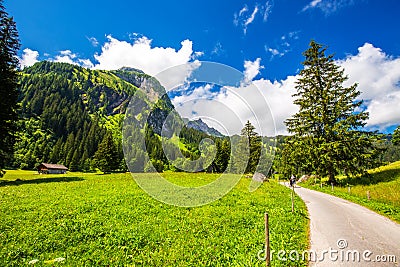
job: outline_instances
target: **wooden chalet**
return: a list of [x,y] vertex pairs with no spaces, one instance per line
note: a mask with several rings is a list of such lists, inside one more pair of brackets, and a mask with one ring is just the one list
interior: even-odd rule
[[42,163],[37,167],[38,173],[43,174],[65,174],[68,170],[68,168],[63,165],[59,164],[52,164],[46,163]]

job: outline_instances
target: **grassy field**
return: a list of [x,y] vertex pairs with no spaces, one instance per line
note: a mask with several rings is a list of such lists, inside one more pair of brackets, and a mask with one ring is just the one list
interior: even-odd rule
[[[321,189],[319,181],[315,185],[312,179],[301,185],[309,188],[331,194],[354,202],[369,208],[391,219],[400,223],[400,161],[374,169],[368,172],[371,175],[355,178],[351,178],[339,177],[339,186],[334,187],[333,192],[330,185],[325,184],[323,179],[323,186]],[[368,191],[369,193],[370,199],[368,199]]]
[[[258,190],[252,193],[248,192],[249,179],[242,178],[238,185],[225,197],[208,205],[195,208],[184,208],[167,205],[153,199],[140,189],[129,174],[111,174],[107,175],[76,173],[70,173],[66,175],[38,175],[33,172],[19,171],[8,171],[6,175],[0,182],[0,266],[21,266],[37,260],[36,266],[96,266],[100,265],[119,266],[265,266],[265,262],[258,259],[257,254],[264,246],[264,211],[270,214],[270,237],[272,250],[295,250],[302,251],[308,248],[308,220],[305,204],[296,197],[295,212],[291,214],[290,190],[273,182],[264,183]],[[168,180],[190,184],[203,183],[216,179],[216,174],[198,174],[168,173]],[[271,266],[307,266],[305,261],[279,261],[274,259]]]

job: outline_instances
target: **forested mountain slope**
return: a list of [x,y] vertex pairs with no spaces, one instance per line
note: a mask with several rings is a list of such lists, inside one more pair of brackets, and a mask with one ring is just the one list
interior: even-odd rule
[[[32,169],[42,162],[60,163],[64,164],[72,170],[82,170],[86,171],[95,169],[97,161],[101,155],[95,156],[100,144],[109,140],[106,135],[112,135],[118,155],[118,162],[114,163],[113,169],[126,170],[125,162],[122,150],[122,137],[121,130],[126,111],[131,98],[134,94],[137,103],[142,102],[141,106],[135,106],[137,113],[148,116],[147,120],[139,123],[141,127],[145,130],[147,153],[143,147],[135,151],[137,164],[136,171],[142,171],[147,167],[143,165],[145,153],[149,155],[158,170],[169,169],[169,164],[163,153],[160,136],[165,118],[173,111],[174,121],[181,121],[163,87],[152,77],[139,70],[128,68],[123,68],[114,71],[92,70],[69,64],[43,61],[23,70],[20,76],[20,105],[19,140],[16,145],[14,159],[9,163],[11,167],[26,169]],[[185,157],[193,159],[199,157],[198,142],[209,135],[194,129],[184,127],[179,135],[180,149]],[[145,109],[146,104],[152,108],[151,112]],[[145,128],[146,121],[150,127]]]
[[[89,70],[78,66],[64,63],[40,62],[31,67],[24,69],[20,76],[20,123],[19,140],[16,145],[14,161],[11,163],[13,167],[31,169],[41,162],[63,163],[72,170],[88,170],[92,168],[91,164],[94,155],[107,132],[113,133],[114,139],[117,144],[121,169],[125,169],[120,141],[123,117],[131,96],[136,92],[144,81],[153,78],[137,70],[124,68],[116,71]],[[147,102],[155,100],[166,93],[160,85],[159,87],[137,95]],[[168,100],[169,105],[165,105],[170,109],[174,109]]]

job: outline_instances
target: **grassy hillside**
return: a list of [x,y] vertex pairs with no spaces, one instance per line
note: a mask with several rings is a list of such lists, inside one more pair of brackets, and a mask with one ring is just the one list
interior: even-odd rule
[[[315,185],[314,180],[310,180],[306,183],[303,184],[303,186],[338,196],[349,200],[367,207],[387,217],[400,223],[400,161],[371,170],[368,175],[356,178],[347,178],[343,177],[339,178],[339,186],[335,187],[333,192],[331,186],[326,184],[321,188],[319,182]],[[367,192],[369,192],[370,199],[368,201]]]
[[[166,205],[151,198],[139,188],[129,174],[116,174],[106,175],[75,173],[59,176],[55,175],[41,176],[28,171],[8,171],[5,177],[0,183],[0,213],[2,217],[0,221],[0,266],[20,266],[36,259],[40,261],[36,265],[58,264],[54,259],[65,258],[61,264],[69,266],[98,265],[121,266],[265,266],[265,262],[258,260],[257,253],[264,247],[264,212],[269,212],[270,216],[271,250],[294,249],[303,250],[307,248],[308,219],[304,203],[296,198],[296,212],[292,214],[290,210],[290,190],[281,186],[274,182],[265,183],[254,193],[248,193],[249,179],[242,179],[236,188],[226,196],[210,205],[194,208],[183,208]],[[217,177],[212,174],[186,174],[168,173],[168,180],[175,181],[184,179],[190,184],[202,184]],[[274,260],[271,266],[287,266],[288,262],[281,262]],[[290,262],[290,266],[306,266],[305,262]]]

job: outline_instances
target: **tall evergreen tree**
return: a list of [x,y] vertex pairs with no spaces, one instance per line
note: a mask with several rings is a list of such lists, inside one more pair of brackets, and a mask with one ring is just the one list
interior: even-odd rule
[[245,172],[248,173],[253,173],[255,172],[260,159],[261,153],[261,148],[262,144],[261,142],[261,138],[257,132],[255,131],[255,127],[249,122],[251,121],[247,121],[244,127],[241,131],[241,136],[246,138],[242,140],[246,140],[248,141],[249,153],[249,157],[247,165]]
[[17,70],[19,62],[17,56],[20,45],[16,25],[14,21],[5,10],[2,0],[0,0],[0,177],[2,177],[4,173],[3,169],[8,159],[12,156],[13,146],[15,142],[15,138],[17,115],[17,100],[18,96],[17,85],[17,81],[18,75]]
[[392,143],[395,145],[400,145],[400,126],[398,126],[395,130],[392,137]]
[[217,169],[217,172],[223,172],[227,169],[229,162],[231,149],[229,141],[226,139],[217,139],[216,142],[217,152],[214,163]]
[[336,65],[332,55],[325,56],[326,47],[311,40],[310,47],[303,53],[305,57],[304,66],[296,85],[295,104],[299,106],[299,112],[285,122],[290,133],[294,134],[285,145],[283,153],[284,159],[292,170],[300,167],[308,171],[312,171],[321,176],[329,176],[329,181],[335,183],[335,175],[341,170],[348,174],[359,174],[364,172],[366,168],[371,167],[374,162],[375,148],[373,144],[375,140],[373,134],[361,131],[369,114],[364,111],[358,111],[363,102],[356,99],[361,94],[357,89],[357,83],[347,88],[342,85],[348,78],[344,73],[343,69]]
[[105,136],[103,140],[100,144],[97,151],[94,156],[94,163],[97,168],[104,172],[109,172],[117,170],[119,167],[119,154],[117,148],[117,147],[110,132],[108,132]]

